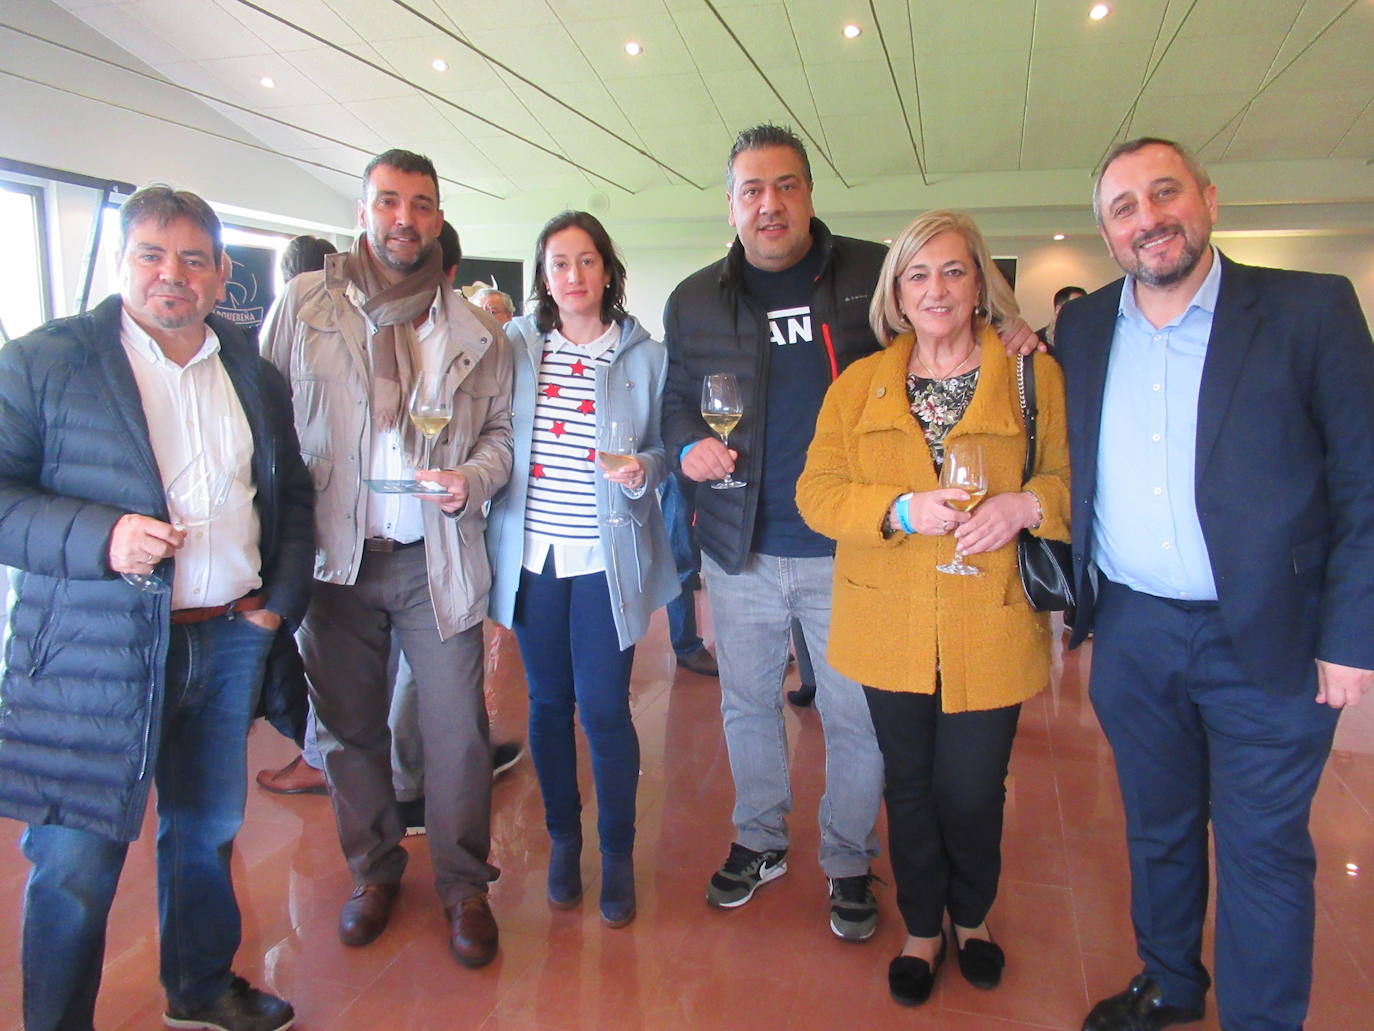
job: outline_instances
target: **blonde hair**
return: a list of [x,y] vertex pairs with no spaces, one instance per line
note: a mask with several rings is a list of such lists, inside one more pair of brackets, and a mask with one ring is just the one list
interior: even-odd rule
[[919,251],[933,238],[943,232],[957,232],[965,241],[977,271],[979,284],[979,297],[973,320],[975,331],[989,325],[1000,326],[1009,318],[1019,316],[1019,310],[1013,292],[993,260],[983,236],[969,215],[963,211],[933,210],[916,217],[895,240],[884,260],[870,307],[869,321],[880,345],[886,347],[896,336],[912,330],[912,326],[899,310],[897,280]]

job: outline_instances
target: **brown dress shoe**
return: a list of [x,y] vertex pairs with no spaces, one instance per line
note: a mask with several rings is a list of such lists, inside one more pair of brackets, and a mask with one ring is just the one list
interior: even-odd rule
[[278,770],[261,770],[255,775],[258,785],[269,792],[288,795],[301,794],[327,794],[327,787],[323,771],[315,769],[306,763],[300,754],[294,760]]
[[340,940],[346,945],[353,946],[367,945],[378,937],[386,927],[389,916],[400,887],[397,883],[387,884],[359,884],[340,910],[339,925]]
[[482,967],[495,959],[498,943],[498,928],[490,910],[485,893],[466,897],[459,904],[446,908],[451,930],[450,948],[459,963],[470,968]]

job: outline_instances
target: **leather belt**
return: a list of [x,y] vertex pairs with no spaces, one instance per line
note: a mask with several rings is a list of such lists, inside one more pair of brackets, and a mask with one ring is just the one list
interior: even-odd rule
[[423,544],[423,537],[412,542],[401,542],[383,537],[367,537],[363,543],[365,552],[382,553],[390,553]]
[[172,611],[170,619],[173,625],[180,625],[200,623],[228,614],[262,609],[265,605],[265,598],[259,594],[244,597],[223,605],[176,610]]

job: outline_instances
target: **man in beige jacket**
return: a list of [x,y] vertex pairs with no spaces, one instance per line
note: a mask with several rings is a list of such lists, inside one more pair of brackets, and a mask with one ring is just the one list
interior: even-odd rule
[[[444,277],[436,239],[443,223],[436,172],[427,157],[392,149],[373,159],[364,173],[358,237],[351,251],[329,257],[324,270],[292,280],[262,328],[263,350],[291,382],[297,432],[317,491],[315,595],[299,636],[314,705],[327,734],[322,748],[342,848],[356,886],[340,912],[340,940],[355,947],[370,943],[385,929],[407,859],[391,778],[387,664],[393,628],[417,681],[427,797],[427,826],[437,888],[449,922],[451,950],[462,965],[478,967],[494,959],[499,934],[486,900],[487,885],[500,872],[489,863],[490,747],[483,695],[482,632],[490,574],[483,539],[488,502],[509,478],[512,456],[510,410],[512,366],[503,335],[490,317],[455,294]],[[442,378],[442,395],[452,398],[452,417],[434,439],[429,469],[420,468],[424,441],[407,416],[411,391],[422,377]],[[420,485],[423,496],[395,492],[404,481]]]

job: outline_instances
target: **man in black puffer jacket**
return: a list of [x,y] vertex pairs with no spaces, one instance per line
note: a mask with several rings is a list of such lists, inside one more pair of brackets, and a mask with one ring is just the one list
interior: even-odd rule
[[[291,650],[291,633],[306,610],[313,569],[313,485],[300,457],[285,382],[231,325],[209,315],[229,275],[217,217],[197,196],[155,185],[135,193],[121,209],[120,292],[86,314],[53,322],[0,350],[0,562],[18,571],[0,702],[0,814],[28,823],[22,845],[33,867],[26,890],[23,937],[24,1019],[27,1030],[90,1029],[101,975],[107,916],[129,843],[139,832],[152,783],[158,786],[158,884],[167,1021],[179,1027],[274,1031],[292,1022],[292,1007],[231,973],[241,929],[228,863],[246,800],[245,739],[259,701],[269,650]],[[212,490],[225,499],[212,521],[201,524],[170,508],[164,491],[184,468],[203,462],[226,473]]]

